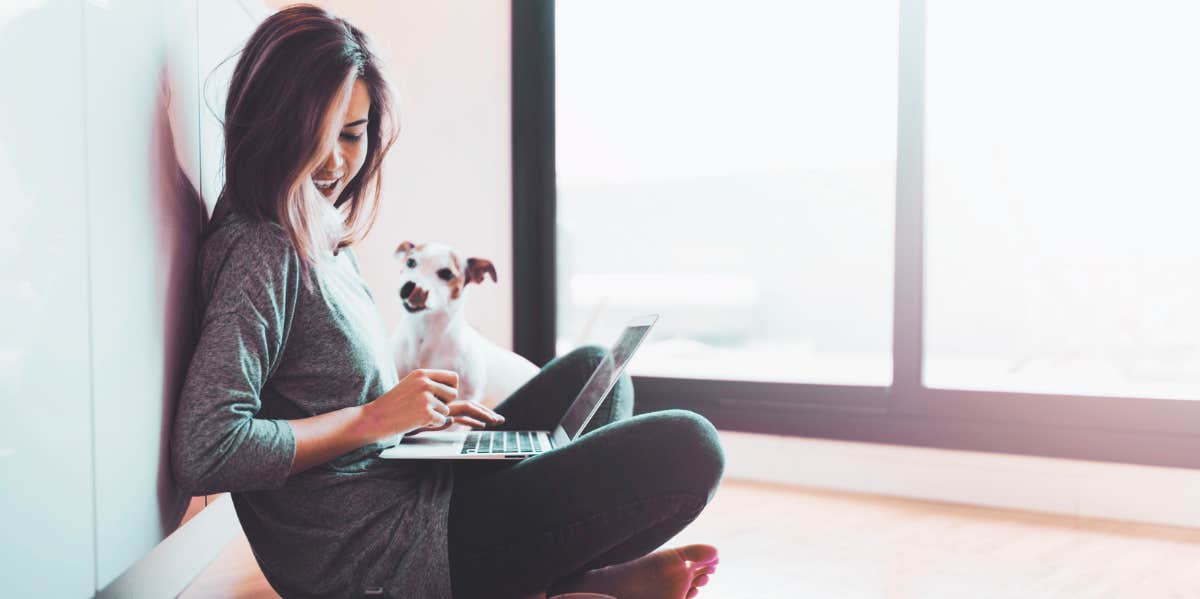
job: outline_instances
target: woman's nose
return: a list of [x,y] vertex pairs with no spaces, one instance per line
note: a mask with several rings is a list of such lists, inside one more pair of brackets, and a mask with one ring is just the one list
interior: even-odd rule
[[322,165],[322,169],[327,172],[333,174],[338,172],[344,163],[344,161],[340,151],[335,150],[327,156],[325,161]]

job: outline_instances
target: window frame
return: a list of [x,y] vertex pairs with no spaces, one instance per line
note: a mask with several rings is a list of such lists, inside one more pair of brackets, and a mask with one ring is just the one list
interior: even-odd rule
[[[924,237],[924,99],[925,0],[900,0],[893,338],[893,378],[891,387],[785,383],[635,376],[636,414],[672,408],[690,409],[707,417],[720,429],[841,440],[1200,469],[1200,401],[1142,398],[939,389],[922,386]],[[514,351],[542,366],[555,356],[557,312],[556,281],[556,236],[554,0],[512,2],[512,173],[514,288],[513,295]]]

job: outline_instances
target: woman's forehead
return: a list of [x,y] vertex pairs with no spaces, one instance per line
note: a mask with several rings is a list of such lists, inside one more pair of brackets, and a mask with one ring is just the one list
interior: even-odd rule
[[352,87],[350,100],[349,100],[343,122],[346,123],[352,123],[367,118],[370,107],[370,99],[369,90],[365,82],[361,79],[356,79]]

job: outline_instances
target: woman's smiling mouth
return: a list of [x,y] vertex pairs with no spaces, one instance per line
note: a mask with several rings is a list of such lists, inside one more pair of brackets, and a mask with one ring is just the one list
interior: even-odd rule
[[340,182],[342,177],[330,178],[318,178],[314,176],[312,179],[313,183],[321,194],[327,197],[331,197]]

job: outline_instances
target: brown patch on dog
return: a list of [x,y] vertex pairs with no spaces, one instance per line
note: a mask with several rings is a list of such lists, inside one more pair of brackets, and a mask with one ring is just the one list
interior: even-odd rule
[[467,259],[466,276],[464,286],[471,283],[481,283],[484,279],[485,274],[489,274],[493,281],[497,281],[495,269],[492,262],[486,259],[472,257]]
[[396,248],[395,254],[400,255],[398,254],[406,253],[415,247],[411,241],[404,240],[406,241],[401,242],[397,249]]
[[451,252],[451,258],[453,265],[453,271],[454,277],[448,282],[450,286],[450,299],[458,299],[465,284],[465,277],[462,276],[462,269],[460,260],[458,254]]

